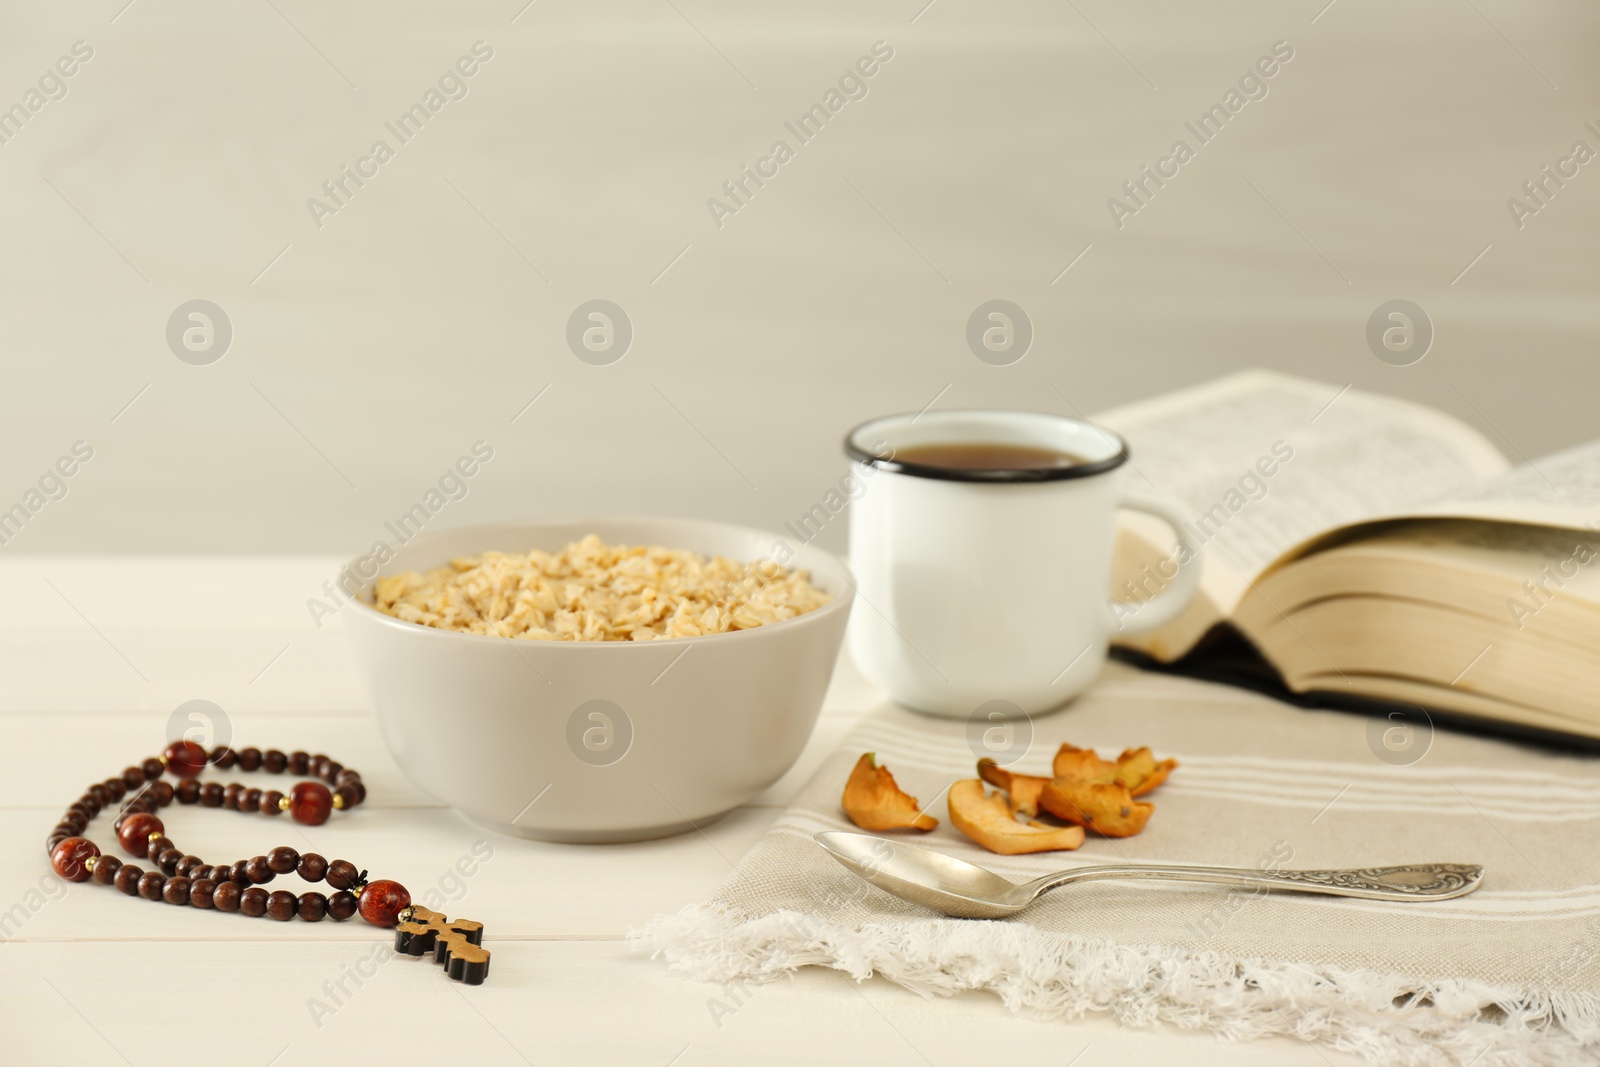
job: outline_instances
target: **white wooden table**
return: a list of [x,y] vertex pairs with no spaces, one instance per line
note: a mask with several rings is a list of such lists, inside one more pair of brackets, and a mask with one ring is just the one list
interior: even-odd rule
[[[305,609],[336,561],[303,557],[12,557],[0,560],[0,697],[9,754],[0,787],[5,854],[0,883],[0,1064],[225,1062],[240,1067],[295,1063],[498,1064],[569,1062],[677,1065],[771,1063],[974,1064],[1002,1054],[1015,1063],[1089,1066],[1139,1062],[1333,1065],[1358,1061],[1287,1040],[1231,1046],[1203,1033],[1128,1031],[1103,1018],[1062,1025],[1015,1017],[988,995],[930,1001],[882,981],[857,985],[838,972],[808,971],[795,980],[741,992],[683,980],[629,948],[627,932],[648,917],[707,898],[877,693],[843,664],[813,740],[792,772],[762,796],[699,833],[646,844],[586,847],[541,844],[487,834],[418,792],[389,760],[356,683],[337,618],[318,631]],[[236,744],[323,751],[362,771],[371,796],[358,812],[317,827],[175,806],[164,813],[171,837],[203,857],[230,861],[283,843],[354,861],[421,894],[434,887],[457,897],[446,910],[485,922],[494,960],[491,979],[476,989],[453,984],[430,962],[395,957],[388,936],[361,922],[280,923],[147,902],[90,882],[67,887],[50,872],[42,844],[62,809],[86,787],[163,748],[171,710],[196,697],[223,707]],[[462,878],[456,864],[486,842],[493,855]],[[113,839],[104,815],[90,829],[103,846]]]

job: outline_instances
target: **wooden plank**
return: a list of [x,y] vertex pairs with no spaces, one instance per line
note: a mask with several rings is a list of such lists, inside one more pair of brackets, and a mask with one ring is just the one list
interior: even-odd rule
[[[393,956],[384,941],[367,938],[358,943],[272,942],[247,946],[213,943],[14,944],[6,948],[0,986],[10,1063],[61,1062],[64,1048],[102,1062],[163,1063],[172,1051],[151,1038],[152,1003],[175,1006],[187,1047],[224,1050],[233,1062],[259,1064],[373,1062],[509,1065],[556,1063],[673,1065],[867,1063],[889,1067],[1011,1062],[1096,1067],[1101,1064],[1166,1062],[1237,1067],[1353,1067],[1358,1059],[1285,1039],[1226,1045],[1210,1034],[1127,1030],[1100,1016],[1065,1024],[1010,1015],[992,995],[929,1000],[885,983],[856,984],[840,973],[812,969],[773,985],[730,988],[683,980],[619,943],[491,942],[493,968],[485,985],[468,988],[449,982],[430,961]],[[160,991],[154,999],[128,990],[131,974]]]

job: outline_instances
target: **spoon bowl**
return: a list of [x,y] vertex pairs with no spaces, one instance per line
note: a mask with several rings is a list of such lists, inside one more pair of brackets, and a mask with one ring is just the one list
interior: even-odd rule
[[1117,878],[1136,878],[1210,883],[1254,889],[1278,890],[1393,901],[1423,902],[1450,899],[1475,891],[1485,875],[1482,865],[1435,863],[1358,869],[1269,871],[1245,868],[1144,864],[1106,864],[1085,866],[1047,875],[1022,883],[1013,882],[987,869],[924,847],[851,832],[829,831],[816,834],[814,839],[836,860],[860,878],[900,898],[955,917],[992,919],[1009,917],[1034,903],[1043,893],[1073,882]]

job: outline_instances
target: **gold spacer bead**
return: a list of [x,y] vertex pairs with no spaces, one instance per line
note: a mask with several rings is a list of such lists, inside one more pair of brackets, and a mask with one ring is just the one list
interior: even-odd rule
[[343,810],[345,806],[343,794],[335,791],[332,795],[332,806],[338,810]]
[[168,757],[164,754],[157,757],[158,761],[165,767],[168,763]]
[[157,831],[148,835],[147,840],[147,844],[165,836],[161,831]]
[[99,856],[92,856],[85,860],[84,865],[86,871],[93,873]]
[[291,806],[291,801],[289,797],[285,796],[278,801],[278,806],[280,811],[288,811]]
[[398,922],[409,922],[413,920],[415,914],[415,910],[414,906],[408,906],[400,911],[397,916]]

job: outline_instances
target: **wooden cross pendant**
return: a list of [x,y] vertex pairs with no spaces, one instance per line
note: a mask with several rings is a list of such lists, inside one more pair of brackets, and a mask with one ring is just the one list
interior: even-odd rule
[[481,923],[469,920],[450,921],[443,915],[413,904],[402,912],[397,928],[395,948],[398,952],[418,957],[431,950],[436,963],[442,964],[450,978],[473,985],[482,984],[489,970],[490,952],[481,946],[483,927]]

